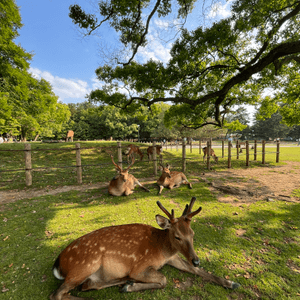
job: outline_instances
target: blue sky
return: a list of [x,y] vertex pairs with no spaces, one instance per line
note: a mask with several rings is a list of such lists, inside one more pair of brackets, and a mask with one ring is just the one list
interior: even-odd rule
[[[109,46],[114,46],[114,33],[107,29],[101,31],[101,38],[94,36],[83,38],[79,33],[75,25],[68,16],[70,4],[78,4],[89,12],[92,9],[91,2],[97,3],[97,0],[90,1],[84,0],[15,0],[20,10],[23,26],[19,32],[20,36],[16,39],[16,43],[21,45],[26,51],[35,54],[31,62],[30,72],[39,78],[43,78],[50,82],[55,93],[63,103],[76,103],[85,101],[85,95],[98,86],[99,84],[96,79],[95,70],[103,61],[99,51],[99,42]],[[163,38],[164,33],[163,29],[166,25],[165,20],[157,19],[153,22],[149,37],[150,42],[147,47],[141,49],[137,58],[143,62],[150,58],[167,62],[171,43],[162,43],[161,40],[155,38],[159,32]],[[193,30],[201,21],[201,12],[194,10],[193,14],[188,18],[187,27]],[[229,16],[228,3],[223,6],[215,15],[211,11],[211,17]]]

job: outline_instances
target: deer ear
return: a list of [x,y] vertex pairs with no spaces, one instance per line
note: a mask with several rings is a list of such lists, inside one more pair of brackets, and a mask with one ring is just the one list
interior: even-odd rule
[[163,229],[167,229],[171,227],[171,223],[170,220],[160,215],[156,215],[156,221],[159,226]]

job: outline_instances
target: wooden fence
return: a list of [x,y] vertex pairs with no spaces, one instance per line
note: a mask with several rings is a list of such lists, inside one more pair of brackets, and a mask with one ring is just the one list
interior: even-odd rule
[[[25,170],[25,181],[27,186],[32,186],[32,171],[39,168],[32,168],[32,153],[31,144],[25,144],[25,150],[0,150],[1,151],[25,151],[25,169],[11,170],[5,170],[0,172],[9,172]],[[88,165],[82,165],[81,160],[81,149],[95,149],[95,147],[81,148],[80,143],[75,143],[75,148],[49,149],[34,149],[34,151],[44,151],[48,150],[55,151],[57,150],[62,151],[75,151],[76,155],[76,166],[68,166],[71,168],[76,168],[77,183],[82,185],[82,168]],[[187,163],[186,151],[187,145],[185,140],[181,140],[181,146],[179,142],[161,145],[168,151],[168,147],[172,150],[174,145],[179,152],[179,145],[182,149],[182,172],[186,172],[186,161]],[[225,147],[227,150],[227,162],[228,168],[231,168],[232,154],[232,146],[230,142],[228,142],[228,146],[226,147],[224,139],[222,142],[222,158],[225,158]],[[258,142],[254,141],[253,149],[254,161],[257,161],[257,154],[262,153],[262,164],[265,164],[265,158],[266,152],[265,148],[266,142],[262,140],[262,151],[257,153],[257,148]],[[153,151],[153,171],[154,175],[157,175],[157,162],[162,162],[163,160],[162,155],[157,159],[156,151]],[[117,147],[118,165],[122,168],[123,159],[122,158],[122,147],[121,142],[117,142]],[[249,166],[250,158],[249,143],[247,140],[245,143],[246,157],[245,162],[246,166]],[[208,140],[204,145],[200,139],[198,146],[199,148],[199,154],[201,154],[203,145],[207,146],[209,151],[212,147],[212,140]],[[279,163],[280,143],[278,140],[276,152],[267,152],[268,154],[272,153],[276,153],[276,162]],[[238,140],[236,143],[236,156],[239,160],[241,155],[240,149],[241,150]],[[211,169],[211,165],[210,161],[211,157],[207,155],[206,167],[209,171]],[[193,150],[193,143],[190,143],[190,154]],[[156,147],[156,142],[153,140],[153,146]],[[54,168],[67,168],[64,166]],[[93,166],[92,164],[87,166]]]

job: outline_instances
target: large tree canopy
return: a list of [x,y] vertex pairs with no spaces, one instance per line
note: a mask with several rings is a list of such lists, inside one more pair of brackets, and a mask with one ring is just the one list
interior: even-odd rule
[[[134,110],[142,104],[149,107],[158,102],[169,102],[173,104],[165,116],[167,122],[196,128],[209,124],[213,124],[220,127],[227,125],[225,117],[237,106],[245,104],[259,105],[261,115],[266,117],[279,110],[283,117],[283,121],[289,125],[300,124],[299,76],[300,30],[300,0],[269,1],[261,0],[236,0],[231,2],[231,16],[217,21],[210,27],[200,27],[190,32],[182,26],[180,37],[175,41],[170,52],[171,58],[167,64],[152,60],[145,63],[140,63],[134,59],[139,50],[146,45],[152,19],[165,17],[178,8],[178,18],[184,18],[192,11],[196,0],[143,0],[127,1],[115,0],[113,1],[99,1],[99,16],[85,12],[77,5],[70,6],[70,17],[87,34],[99,31],[105,22],[119,33],[120,41],[129,52],[125,52],[127,60],[122,57],[116,59],[117,64],[106,64],[95,70],[99,80],[106,83],[102,89],[94,90],[90,95],[90,100],[109,104],[128,110]],[[267,90],[271,95],[264,97]]]

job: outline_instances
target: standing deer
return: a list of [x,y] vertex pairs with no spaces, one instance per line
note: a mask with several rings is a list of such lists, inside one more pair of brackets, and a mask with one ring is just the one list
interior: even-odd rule
[[[218,158],[215,153],[213,149],[211,147],[210,152],[210,157],[211,155],[214,159],[217,164],[218,162]],[[203,152],[204,154],[203,159],[203,163],[205,160],[205,158],[207,155],[208,150],[207,147],[203,147]]]
[[66,135],[66,140],[65,138],[66,142],[72,141],[70,142],[73,142],[74,132],[71,130],[69,130]]
[[127,154],[127,160],[129,164],[129,157],[132,156],[133,158],[134,154],[135,153],[136,153],[140,155],[140,160],[142,161],[144,155],[143,154],[139,148],[139,147],[132,144],[130,144],[127,149],[125,153],[126,156]]
[[[154,149],[154,146],[151,146],[147,148],[147,152],[148,160],[150,161],[152,158],[153,153]],[[163,150],[162,146],[157,145],[155,146],[156,148],[156,154],[159,155],[163,152]]]
[[126,170],[123,170],[114,162],[112,154],[111,157],[113,163],[116,167],[116,170],[120,173],[112,179],[109,184],[108,190],[109,194],[113,195],[114,196],[120,196],[124,194],[126,196],[132,194],[134,189],[136,185],[138,185],[145,190],[149,192],[149,190],[140,183],[133,175],[128,173],[128,171],[134,163],[134,156],[132,162],[128,167]]
[[[238,288],[239,284],[208,273],[198,267],[200,262],[193,248],[193,239],[194,233],[190,226],[192,218],[201,211],[201,207],[192,213],[192,208],[196,199],[194,196],[189,205],[187,204],[181,217],[175,219],[173,208],[170,214],[158,200],[157,205],[167,216],[156,215],[156,222],[163,230],[144,224],[129,224],[102,228],[85,235],[72,242],[60,254],[53,265],[53,273],[56,278],[64,281],[56,291],[50,295],[50,300],[84,300],[84,298],[68,295],[69,291],[80,285],[83,292],[92,289],[98,289],[124,284],[121,292],[131,292],[149,289],[163,289],[167,283],[166,277],[157,270],[167,264],[183,271],[198,275],[205,280],[218,284],[224,287],[233,289]],[[178,253],[182,254],[187,260],[181,258]]]
[[189,188],[192,189],[192,185],[191,184],[187,179],[187,178],[184,173],[176,171],[170,171],[170,167],[167,163],[165,168],[162,164],[160,164],[162,172],[162,174],[158,180],[157,179],[157,183],[159,186],[159,190],[158,194],[162,194],[161,193],[164,187],[171,189],[175,188],[173,187],[178,187],[183,183],[188,184]]

